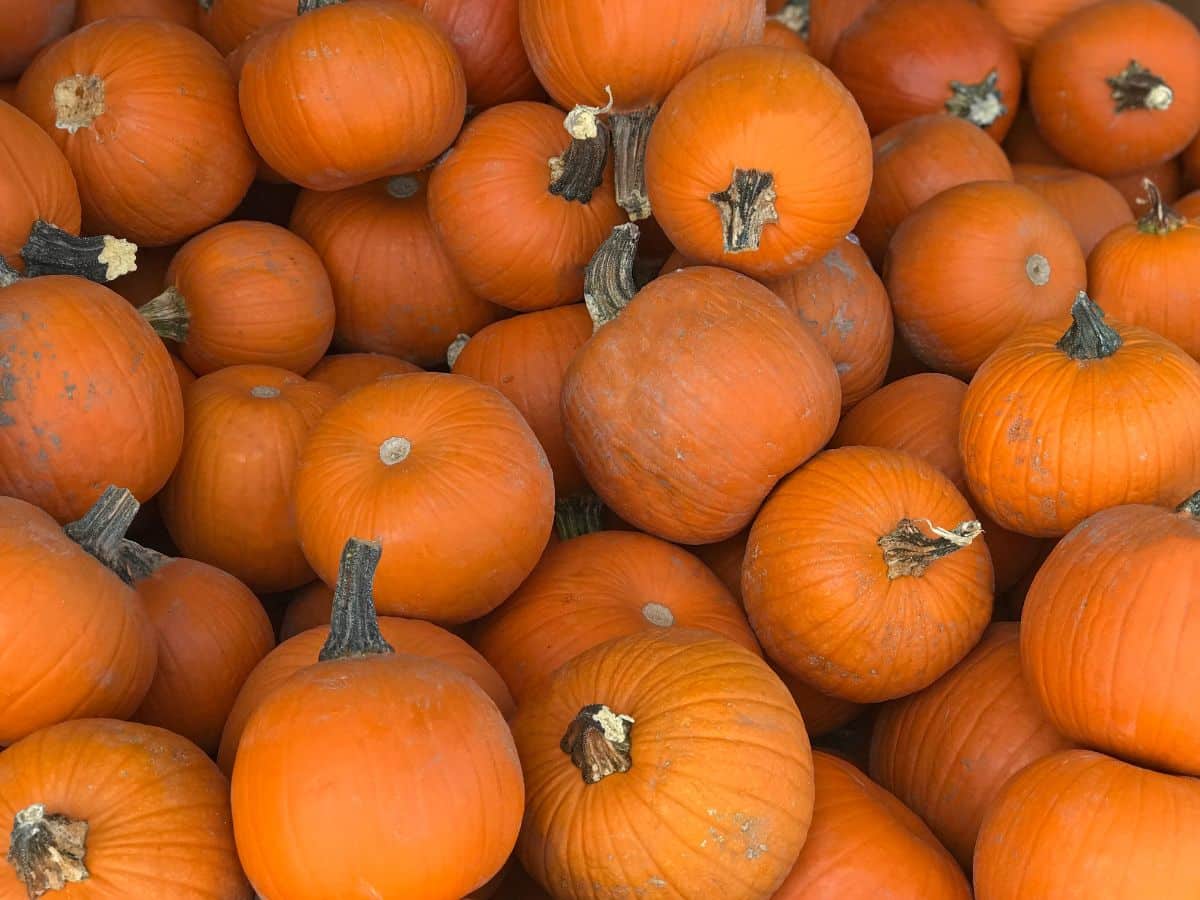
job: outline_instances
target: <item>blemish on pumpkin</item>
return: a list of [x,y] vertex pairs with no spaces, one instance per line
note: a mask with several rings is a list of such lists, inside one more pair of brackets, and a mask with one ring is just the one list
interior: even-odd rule
[[676,622],[672,612],[666,605],[650,602],[644,605],[641,611],[644,618],[652,624],[661,627],[670,627]]
[[829,252],[823,259],[826,268],[836,270],[845,276],[849,281],[853,281],[857,280],[857,275],[855,271],[841,256],[838,250],[835,249]]
[[1018,416],[1011,424],[1006,433],[1009,443],[1025,442],[1029,439],[1031,432],[1032,420]]
[[105,87],[103,79],[95,75],[75,74],[56,83],[52,94],[56,115],[55,127],[74,135],[80,128],[90,127],[94,120],[105,112]]

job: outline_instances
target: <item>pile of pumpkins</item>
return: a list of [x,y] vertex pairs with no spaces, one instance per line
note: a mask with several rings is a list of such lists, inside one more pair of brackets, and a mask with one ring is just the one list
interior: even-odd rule
[[1200,885],[1200,194],[1200,88],[1200,31],[1178,10],[1148,0],[0,0],[0,897],[480,900],[899,898],[903,900],[1196,900]]

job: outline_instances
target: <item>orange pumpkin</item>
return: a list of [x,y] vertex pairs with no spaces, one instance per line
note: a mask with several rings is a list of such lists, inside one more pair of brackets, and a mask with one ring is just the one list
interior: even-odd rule
[[655,216],[673,245],[687,258],[703,264],[720,265],[758,277],[782,277],[812,262],[838,246],[860,215],[867,200],[871,178],[869,134],[852,97],[826,68],[810,57],[774,47],[754,46],[725,51],[697,67],[680,81],[659,112],[646,152],[646,180]]
[[175,371],[180,387],[181,391],[185,391],[188,386],[197,380],[195,374],[176,356],[170,354],[170,360]]
[[94,718],[58,724],[30,736],[0,755],[0,851],[10,862],[0,868],[0,896],[184,897],[250,900],[254,895],[242,874],[232,832],[228,782],[206,756],[186,739],[154,726]]
[[42,0],[34,3],[16,2],[5,5],[4,15],[0,19],[0,80],[18,77],[43,47],[54,42],[70,31],[75,10],[76,0]]
[[983,823],[973,863],[977,900],[1024,900],[1035,897],[1084,897],[1111,900],[1189,900],[1200,895],[1200,780],[1150,772],[1086,750],[1068,750],[1046,757],[1024,769],[1007,783]]
[[743,601],[755,632],[770,658],[824,693],[858,702],[875,702],[909,694],[932,683],[965,656],[983,632],[992,610],[992,566],[971,509],[948,478],[924,461],[904,453],[872,447],[849,447],[822,453],[788,477],[769,498],[751,528],[743,574]]
[[[241,74],[250,53],[260,40],[264,39],[268,34],[269,30],[256,32],[244,40],[226,55],[226,63],[229,68],[236,83],[240,82]],[[286,178],[267,164],[255,149],[256,163],[256,183],[265,183],[282,185],[289,184]]]
[[629,895],[645,884],[671,897],[768,897],[788,873],[807,835],[813,804],[812,759],[804,724],[786,689],[762,659],[731,641],[702,632],[671,629],[641,632],[594,647],[557,670],[545,689],[521,705],[511,723],[526,780],[527,807],[517,851],[526,870],[556,897],[575,899]]
[[306,375],[307,380],[323,384],[334,389],[339,396],[388,376],[421,371],[420,367],[400,358],[377,353],[348,353],[330,355],[321,359]]
[[717,578],[704,565],[682,549],[644,534],[624,531],[600,531],[575,538],[550,549],[518,590],[502,605],[475,626],[471,642],[500,673],[519,703],[533,696],[546,677],[579,654],[610,639],[644,631],[673,628],[699,628],[718,633],[758,653],[758,645],[740,608]]
[[878,0],[809,0],[809,24],[807,38],[810,54],[828,67],[832,59],[835,48],[843,33],[854,24]]
[[[115,234],[141,245],[160,246],[176,243],[226,218],[241,200],[254,176],[255,158],[239,116],[234,82],[222,57],[191,29],[168,21],[145,18],[133,20],[115,18],[95,22],[57,42],[30,65],[18,86],[18,105],[54,139],[70,163],[78,183],[86,232]],[[150,135],[170,136],[151,141]]]
[[375,583],[377,603],[386,614],[404,614],[454,624],[477,618],[499,605],[533,569],[549,536],[554,514],[553,478],[543,450],[516,408],[497,391],[462,376],[416,373],[375,382],[344,397],[313,429],[301,455],[293,490],[295,519],[305,556],[327,585],[336,577],[340,546],[352,535],[366,533],[383,542],[385,556]]
[[443,363],[447,346],[461,332],[473,333],[495,319],[499,310],[470,291],[438,239],[427,210],[423,180],[399,177],[335,192],[302,191],[293,211],[289,228],[312,245],[321,258],[332,283],[336,313],[334,344],[340,349],[394,355],[422,366]]
[[1183,190],[1181,166],[1177,159],[1170,159],[1160,164],[1135,171],[1126,175],[1107,177],[1108,183],[1119,191],[1125,199],[1134,217],[1139,218],[1147,212],[1145,188],[1145,181],[1149,180],[1155,183],[1164,201],[1173,204],[1181,195]]
[[1200,190],[1193,192],[1175,203],[1175,208],[1178,213],[1191,219],[1200,219]]
[[224,55],[228,55],[253,34],[275,24],[296,17],[298,6],[296,0],[199,0],[199,31],[206,38]]
[[121,16],[143,16],[169,21],[193,29],[198,28],[200,12],[203,8],[203,4],[192,0],[78,0],[77,4],[73,28],[78,29],[99,19]]
[[1065,315],[1077,293],[1086,286],[1086,261],[1070,225],[1051,205],[1026,188],[1009,182],[979,182],[960,185],[938,194],[903,221],[890,242],[883,272],[899,328],[908,346],[929,368],[968,378],[1004,340],[1024,326]]
[[1021,106],[1011,128],[1002,145],[1011,162],[1015,164],[1022,163],[1066,167],[1071,165],[1045,141],[1038,129],[1036,121],[1028,103]]
[[279,629],[279,639],[284,641],[312,628],[331,623],[333,590],[319,580],[296,590],[291,596],[284,611]]
[[366,0],[328,5],[320,0],[301,0],[299,18],[282,23],[259,39],[246,57],[238,86],[242,117],[256,149],[271,168],[302,187],[326,191],[353,187],[384,176],[415,170],[431,161],[452,142],[464,119],[466,88],[462,67],[449,41],[427,17],[405,5],[384,0]]
[[773,17],[765,23],[762,42],[763,45],[776,47],[788,50],[807,53],[807,43],[801,34],[783,21]]
[[842,36],[836,46],[829,66],[855,97],[873,135],[918,116],[945,111],[978,125],[999,143],[1008,131],[1021,99],[1022,76],[1017,51],[999,23],[970,0],[890,0],[873,4]]
[[1099,509],[1127,503],[1173,503],[1200,483],[1200,425],[1191,413],[1200,401],[1200,365],[1171,343],[1141,327],[1105,321],[1103,312],[1082,292],[1072,308],[1072,323],[1049,322],[1028,326],[1003,344],[978,371],[969,387],[962,411],[959,441],[970,491],[986,512],[1004,527],[1032,536],[1059,537]]
[[1038,195],[1056,209],[1069,223],[1086,258],[1101,239],[1117,228],[1133,220],[1126,200],[1119,191],[1101,178],[1082,171],[1063,167],[1032,164],[1017,164],[1013,169],[1015,180]]
[[811,829],[797,862],[771,900],[809,900],[820,897],[887,897],[896,900],[970,900],[972,894],[962,872],[923,822],[901,802],[874,783],[849,762],[827,753],[813,752],[815,799]]
[[1032,57],[1034,49],[1046,32],[1060,21],[1075,11],[1098,2],[1098,0],[980,0],[980,5],[999,21],[1017,48],[1022,63],[1027,65]]
[[1028,95],[1039,129],[1047,142],[1073,165],[1103,176],[1119,175],[1162,162],[1182,152],[1200,129],[1200,98],[1192,88],[1200,82],[1200,31],[1180,12],[1157,0],[1111,0],[1089,5],[1066,17],[1043,36],[1034,53],[1029,76]]
[[734,598],[741,604],[741,572],[748,536],[748,529],[720,542],[689,548],[718,578]]
[[822,737],[849,724],[863,712],[864,706],[847,700],[822,693],[795,676],[778,666],[772,666],[791,694],[804,720],[806,730],[811,738]]
[[976,126],[948,113],[937,113],[901,122],[873,138],[873,178],[869,198],[854,232],[876,267],[882,266],[887,247],[900,224],[915,210],[929,199],[950,188],[972,181],[1012,181],[1013,171],[1003,151]]

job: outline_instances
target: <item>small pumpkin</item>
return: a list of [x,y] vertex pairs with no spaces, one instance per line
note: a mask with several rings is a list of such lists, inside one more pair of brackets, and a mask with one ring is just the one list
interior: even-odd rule
[[809,21],[807,38],[810,54],[824,65],[830,65],[835,48],[843,33],[854,24],[878,0],[809,0]]
[[1135,218],[1140,218],[1148,211],[1146,203],[1145,181],[1149,180],[1155,183],[1163,200],[1168,203],[1174,203],[1182,194],[1183,188],[1181,167],[1177,159],[1171,159],[1162,163],[1119,176],[1112,176],[1105,179],[1122,194]]
[[1078,9],[1094,4],[1099,0],[981,0],[980,5],[999,21],[1017,48],[1022,63],[1027,65],[1032,58],[1034,49],[1046,32],[1060,21]]
[[1082,7],[1049,30],[1038,44],[1030,67],[1028,95],[1039,129],[1047,142],[1073,165],[1102,176],[1113,176],[1160,163],[1181,153],[1200,128],[1200,99],[1191,88],[1200,82],[1200,33],[1184,14],[1157,0],[1111,0]]
[[73,17],[75,13],[76,0],[44,0],[44,2],[7,4],[0,25],[0,80],[19,77],[41,49],[59,39],[71,30]]
[[807,53],[807,43],[801,34],[783,21],[776,18],[770,18],[765,23],[762,42],[763,45],[777,47],[789,50]]
[[1078,170],[1063,167],[1032,164],[1019,164],[1012,167],[1016,182],[1030,189],[1056,209],[1070,224],[1086,258],[1102,238],[1121,226],[1133,221],[1133,217],[1121,192],[1097,176]]
[[195,30],[198,26],[200,13],[204,4],[193,0],[77,0],[73,29],[78,29],[100,19],[121,16],[137,16],[154,18],[172,22]]
[[198,0],[199,14],[198,24],[200,33],[224,55],[231,53],[250,36],[271,26],[295,17],[298,9],[297,0]]
[[1062,167],[1071,167],[1070,163],[1048,144],[1038,129],[1037,123],[1028,103],[1024,103],[1020,108],[1011,128],[1002,145],[1012,164],[1032,164]]
[[378,353],[345,353],[325,356],[306,374],[307,380],[323,384],[334,389],[339,396],[388,376],[421,371],[420,367],[400,358]]

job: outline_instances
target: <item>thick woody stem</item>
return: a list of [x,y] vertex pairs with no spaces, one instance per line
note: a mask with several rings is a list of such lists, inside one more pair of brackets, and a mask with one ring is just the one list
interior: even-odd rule
[[90,877],[85,864],[88,822],[56,813],[47,813],[44,804],[33,804],[16,813],[10,838],[10,846],[6,858],[15,870],[18,879],[24,884],[30,900],[35,900],[50,891],[64,890],[69,884],[85,881]]
[[1129,65],[1117,75],[1106,78],[1117,113],[1140,109],[1154,111],[1164,111],[1173,104],[1173,90],[1162,78],[1147,69],[1135,60],[1131,59]]
[[1176,507],[1176,512],[1187,517],[1200,519],[1200,490],[1185,500]]
[[593,494],[582,494],[558,499],[555,505],[555,528],[560,540],[565,541],[598,531],[603,530],[603,522],[604,506],[601,500]]
[[650,217],[651,207],[645,184],[645,158],[648,139],[659,108],[652,106],[631,113],[613,114],[612,119],[612,135],[614,154],[614,179],[617,203],[627,214],[632,222]]
[[325,661],[389,654],[395,651],[384,638],[379,628],[373,595],[373,581],[382,551],[380,543],[350,538],[346,543],[342,552],[333,602],[330,634],[319,655],[319,661]]
[[0,256],[0,288],[4,288],[10,286],[18,281],[22,278],[21,274],[12,268],[2,256]]
[[590,704],[583,707],[569,725],[560,743],[560,749],[571,757],[573,764],[579,769],[585,784],[594,784],[611,775],[626,772],[632,767],[631,748],[631,733],[635,721],[631,716],[615,713],[604,704]]
[[72,275],[100,283],[107,283],[123,275],[136,270],[137,245],[110,235],[78,237],[40,219],[32,225],[29,237],[21,252],[27,276],[34,277],[45,275]]
[[945,103],[946,110],[953,115],[966,120],[982,128],[986,128],[1008,113],[1008,107],[1003,103],[1001,91],[997,88],[998,72],[993,69],[982,81],[972,84],[950,80],[951,97]]
[[169,287],[159,295],[141,306],[138,311],[159,336],[163,339],[181,343],[187,341],[190,325],[190,314],[184,297],[175,287]]
[[779,221],[774,202],[777,196],[773,186],[773,173],[750,169],[735,169],[730,186],[724,191],[712,193],[709,199],[718,208],[721,218],[725,253],[737,253],[758,250],[765,225]]
[[1112,355],[1123,345],[1123,340],[1119,334],[1104,322],[1104,313],[1084,291],[1079,291],[1071,309],[1072,324],[1056,344],[1057,348],[1075,360],[1082,361],[1102,359]]
[[597,123],[595,136],[588,138],[573,138],[564,153],[549,160],[550,179],[549,192],[568,201],[574,201],[586,204],[590,201],[595,190],[602,182],[608,154],[608,128],[601,123]]
[[934,536],[927,535],[921,528],[917,520],[903,518],[893,530],[879,538],[877,543],[883,551],[883,559],[887,567],[889,581],[906,576],[921,577],[932,563],[970,545],[982,532],[981,522],[972,520],[963,522],[951,530],[944,529],[925,521]]
[[64,532],[84,550],[107,566],[116,559],[122,542],[140,507],[139,503],[130,490],[110,485],[82,518],[64,526]]
[[616,318],[632,299],[637,291],[633,273],[633,269],[640,233],[638,227],[632,223],[615,226],[608,238],[597,249],[585,271],[584,300],[596,330]]

